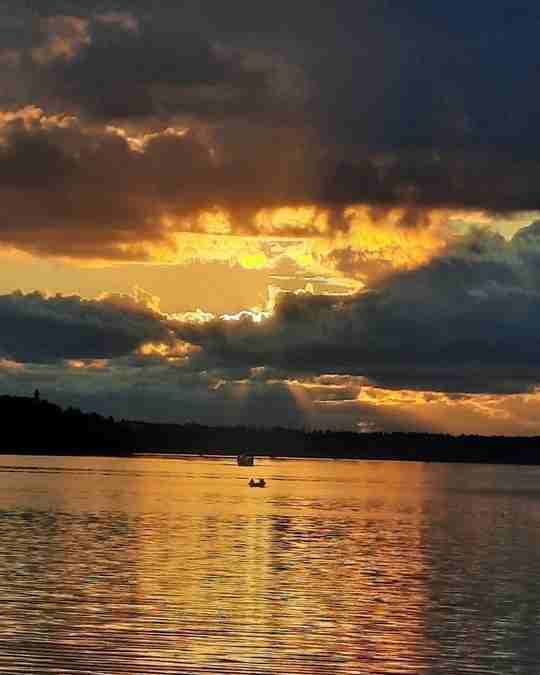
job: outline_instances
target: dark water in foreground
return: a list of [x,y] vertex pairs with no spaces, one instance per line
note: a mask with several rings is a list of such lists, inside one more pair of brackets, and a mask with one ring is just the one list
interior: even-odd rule
[[[156,675],[177,673],[320,674],[534,674],[540,672],[540,468],[527,467],[399,463],[259,460],[254,468],[238,468],[231,459],[119,459],[20,457],[0,455],[0,673],[87,673],[109,675]],[[266,490],[248,488],[249,477],[268,479]]]

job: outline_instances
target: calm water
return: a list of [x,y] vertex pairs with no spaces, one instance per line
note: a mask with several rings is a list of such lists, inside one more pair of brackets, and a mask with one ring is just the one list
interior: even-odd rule
[[[535,674],[540,672],[540,468],[526,467],[466,466],[407,463],[258,460],[255,468],[238,468],[231,459],[121,459],[22,457],[0,455],[0,673],[73,673],[151,675],[179,673],[316,674]],[[267,489],[249,489],[249,477],[266,477]]]

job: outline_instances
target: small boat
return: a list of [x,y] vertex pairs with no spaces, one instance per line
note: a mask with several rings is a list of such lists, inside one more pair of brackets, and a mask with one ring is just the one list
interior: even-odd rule
[[250,487],[256,487],[263,488],[266,486],[266,482],[264,479],[260,479],[256,481],[251,478],[248,484],[249,484]]
[[246,453],[243,453],[237,456],[237,464],[240,466],[253,466],[254,464],[254,459],[253,455],[250,455]]

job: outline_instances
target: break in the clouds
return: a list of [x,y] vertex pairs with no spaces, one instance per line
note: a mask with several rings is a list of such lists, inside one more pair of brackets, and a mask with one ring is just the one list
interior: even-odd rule
[[[0,339],[0,352],[4,358],[20,362],[44,362],[65,359],[104,359],[133,355],[150,344],[149,354],[168,356],[179,340],[200,348],[192,353],[185,368],[194,372],[215,368],[246,371],[252,368],[278,368],[283,379],[300,374],[346,373],[366,377],[370,382],[384,387],[453,392],[511,393],[529,391],[540,382],[540,354],[537,341],[540,311],[540,224],[536,222],[518,232],[510,241],[488,231],[477,230],[460,238],[441,255],[413,270],[392,275],[367,290],[348,296],[316,295],[307,291],[279,295],[274,311],[266,317],[247,312],[219,318],[198,314],[182,317],[160,313],[156,301],[140,291],[136,296],[107,296],[99,300],[85,300],[76,295],[70,297],[15,293],[0,297],[0,321],[5,328]],[[161,350],[150,348],[155,344],[164,346]]]
[[537,348],[539,308],[540,224],[534,223],[508,241],[489,231],[476,231],[460,238],[442,255],[416,269],[388,277],[370,289],[345,298],[292,292],[279,297],[274,313],[264,317],[247,313],[219,318],[198,314],[177,316],[161,313],[156,299],[140,290],[132,296],[107,296],[99,300],[17,293],[0,297],[0,319],[4,328],[0,341],[2,383],[8,392],[23,393],[36,385],[57,402],[70,402],[119,415],[171,421],[193,420],[214,423],[254,423],[320,427],[538,433],[530,415],[538,408],[537,388],[540,382],[540,353]]
[[540,352],[538,348],[540,305],[540,222],[519,231],[509,243],[501,236],[485,231],[475,231],[459,240],[443,254],[417,269],[393,275],[367,291],[348,297],[323,296],[306,293],[292,293],[282,296],[272,317],[260,324],[247,317],[235,322],[218,320],[198,325],[183,325],[178,328],[178,336],[201,347],[213,363],[258,367],[266,366],[320,373],[352,373],[365,376],[380,386],[444,391],[509,393],[529,390],[540,382]]
[[63,359],[107,359],[144,353],[166,359],[172,355],[180,341],[198,348],[185,353],[185,371],[200,372],[215,369],[245,373],[254,368],[278,369],[282,380],[298,375],[353,374],[381,387],[453,392],[511,393],[530,391],[540,383],[540,354],[537,341],[540,311],[540,224],[536,222],[520,231],[509,241],[489,231],[478,230],[460,238],[438,257],[413,270],[392,275],[367,290],[348,296],[318,295],[309,292],[281,294],[273,312],[266,317],[248,312],[216,318],[202,314],[177,316],[161,313],[156,301],[140,291],[134,296],[107,296],[99,300],[85,300],[76,295],[70,297],[15,293],[0,297],[0,319],[5,329],[0,339],[1,356],[17,362],[51,362]]

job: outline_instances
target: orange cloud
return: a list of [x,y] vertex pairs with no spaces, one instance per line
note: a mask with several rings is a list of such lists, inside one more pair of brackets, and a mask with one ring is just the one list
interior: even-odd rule
[[535,435],[540,433],[539,413],[540,409],[540,390],[525,394],[510,394],[506,395],[488,394],[448,394],[434,391],[390,390],[363,385],[357,399],[359,405],[367,405],[385,413],[385,420],[394,418],[396,426],[406,421],[420,429],[456,434],[466,434]]
[[[361,204],[330,208],[318,202],[298,204],[282,190],[260,199],[253,196],[264,182],[264,174],[247,175],[245,165],[214,150],[217,142],[209,128],[178,123],[159,129],[115,124],[89,125],[74,114],[48,114],[36,106],[27,106],[14,111],[0,112],[0,176],[5,178],[0,196],[14,223],[0,229],[0,247],[28,252],[37,257],[53,257],[87,266],[103,266],[111,263],[188,264],[195,262],[221,262],[251,270],[267,270],[285,279],[313,276],[320,282],[317,292],[324,292],[323,284],[332,284],[346,294],[376,283],[398,271],[415,269],[442,254],[463,228],[493,222],[487,212],[409,207],[378,208]],[[53,183],[62,189],[49,190]],[[310,279],[300,279],[299,287]]]
[[68,60],[73,58],[82,47],[90,43],[89,24],[88,20],[77,16],[64,16],[60,15],[47,18],[42,20],[42,29],[45,35],[44,43],[32,49],[31,54],[33,60],[41,65],[60,59]]
[[81,370],[103,370],[107,368],[109,364],[109,359],[88,359],[84,360],[74,359],[69,359],[65,361],[66,366],[70,369]]

